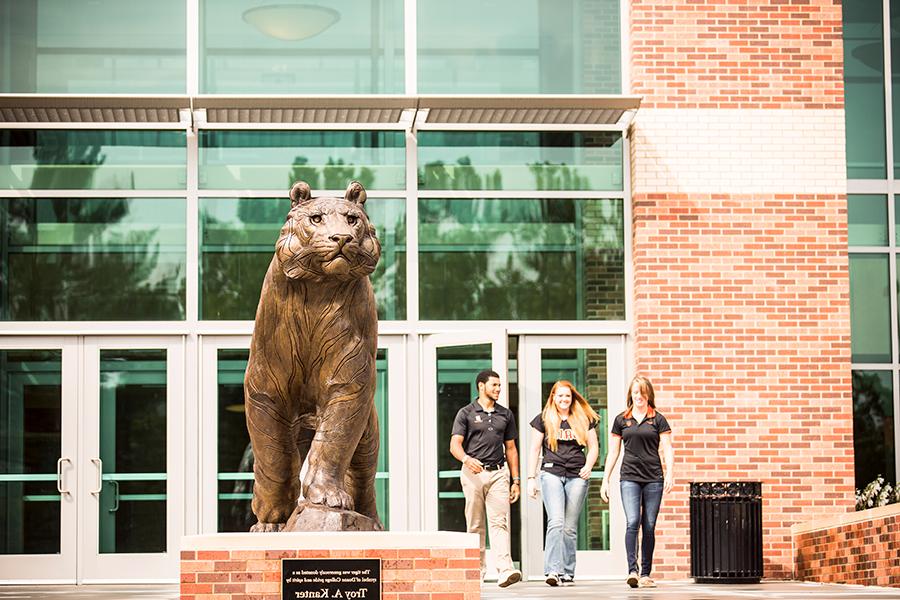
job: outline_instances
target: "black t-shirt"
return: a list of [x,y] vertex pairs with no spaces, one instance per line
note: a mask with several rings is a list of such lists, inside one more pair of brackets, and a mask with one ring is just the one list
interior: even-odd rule
[[[546,435],[541,412],[529,423],[533,428],[545,435],[543,442],[543,453],[542,470],[561,477],[579,477],[579,472],[586,462],[586,457],[584,452],[585,446],[579,444],[567,420],[561,421],[560,428],[557,433],[557,447],[556,451],[551,450]],[[592,429],[597,426],[598,422],[592,422],[589,427]]]
[[451,434],[463,436],[463,448],[466,454],[481,461],[483,465],[492,466],[505,463],[506,459],[504,442],[517,439],[518,434],[514,415],[510,409],[495,402],[492,412],[488,412],[476,401],[460,409],[455,418]]
[[639,423],[632,417],[625,419],[621,413],[614,419],[611,430],[612,434],[621,437],[624,448],[624,455],[620,476],[621,480],[645,483],[663,480],[663,473],[659,452],[660,434],[672,431],[665,417],[656,411],[654,417],[647,416]]

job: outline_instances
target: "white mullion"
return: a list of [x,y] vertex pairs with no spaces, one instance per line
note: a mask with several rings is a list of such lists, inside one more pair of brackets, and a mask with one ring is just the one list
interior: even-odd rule
[[882,7],[883,59],[884,70],[883,75],[885,92],[884,97],[885,104],[884,110],[886,137],[886,162],[887,178],[890,183],[889,190],[893,193],[894,168],[892,118],[892,98],[891,63],[891,27],[890,0],[883,0]]
[[890,186],[887,180],[855,179],[849,179],[847,182],[847,194],[886,194],[890,193]]
[[629,29],[630,19],[630,2],[627,0],[620,0],[620,43],[621,61],[620,65],[621,71],[621,89],[623,94],[631,94],[630,64],[630,33]]
[[897,278],[896,255],[895,206],[894,194],[895,190],[894,165],[892,80],[891,53],[891,25],[890,0],[883,0],[882,11],[884,68],[885,102],[886,158],[888,205],[888,221],[889,237],[888,244],[891,250],[889,257],[889,296],[891,311],[891,350],[892,372],[892,397],[895,425],[894,430],[895,484],[900,476],[900,428],[895,427],[900,413],[900,375],[897,368],[900,357],[898,351]]
[[186,322],[191,331],[195,331],[199,318],[199,292],[200,288],[199,279],[200,252],[199,225],[199,198],[198,194],[199,176],[199,142],[197,133],[192,126],[186,133],[186,191],[186,262],[187,270],[185,274],[186,280]]
[[89,199],[100,198],[182,198],[186,195],[184,189],[166,190],[143,190],[123,189],[118,190],[108,189],[82,189],[78,190],[70,189],[63,190],[55,189],[1,189],[0,197],[5,198],[85,198]]
[[406,318],[410,321],[417,322],[419,318],[419,278],[418,261],[419,249],[418,226],[418,200],[419,196],[417,168],[418,164],[418,150],[416,133],[412,131],[406,132],[406,217],[407,245],[406,252],[407,310]]
[[423,190],[418,192],[419,198],[452,199],[487,199],[509,200],[532,199],[571,199],[575,200],[592,199],[625,199],[628,194],[624,191],[583,191],[575,190],[565,191],[551,190],[543,191],[525,190],[521,191],[511,190]]
[[625,288],[625,320],[629,323],[633,323],[633,275],[632,252],[633,243],[632,236],[632,218],[631,151],[631,141],[627,131],[623,138],[623,144],[622,148],[623,156],[622,164],[624,200],[623,205],[623,219],[622,223],[623,231],[624,274]]
[[[220,198],[288,198],[288,187],[282,189],[273,189],[269,190],[259,189],[249,190],[233,189],[205,189],[196,191],[199,197]],[[396,190],[366,190],[367,198],[402,198],[406,196],[406,192],[401,189]],[[346,191],[345,189],[338,190],[330,189],[323,190],[315,190],[314,195],[318,197],[331,196],[343,197]]]

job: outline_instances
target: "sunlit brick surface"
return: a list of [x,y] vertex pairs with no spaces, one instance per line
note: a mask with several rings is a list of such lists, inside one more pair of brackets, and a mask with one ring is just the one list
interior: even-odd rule
[[479,550],[475,548],[445,548],[423,549],[404,549],[271,550],[181,551],[181,600],[281,600],[282,559],[330,558],[382,558],[382,600],[480,600],[480,579]]

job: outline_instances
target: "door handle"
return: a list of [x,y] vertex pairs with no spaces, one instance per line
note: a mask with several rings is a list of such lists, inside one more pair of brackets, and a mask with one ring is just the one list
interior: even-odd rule
[[110,480],[110,484],[114,487],[114,506],[107,511],[113,513],[119,510],[120,501],[119,486],[119,482],[115,480]]
[[66,489],[63,489],[63,463],[65,462],[71,464],[71,460],[63,457],[58,459],[57,464],[57,489],[60,494],[66,496],[70,495],[70,491]]
[[102,460],[99,458],[92,458],[91,461],[93,463],[97,466],[98,473],[97,474],[97,487],[95,490],[91,490],[91,494],[98,495],[102,492]]

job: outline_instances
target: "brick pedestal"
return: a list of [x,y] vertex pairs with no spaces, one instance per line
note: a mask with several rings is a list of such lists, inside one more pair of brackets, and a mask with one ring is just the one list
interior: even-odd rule
[[480,600],[479,542],[476,534],[440,532],[406,533],[378,532],[316,533],[234,533],[182,537],[181,568],[181,600],[281,600],[282,559],[349,558],[382,558],[381,600]]

